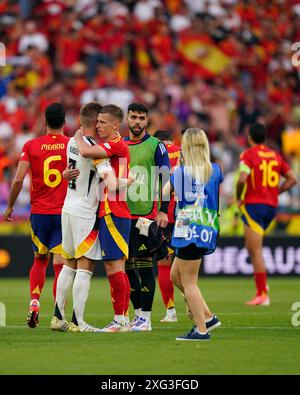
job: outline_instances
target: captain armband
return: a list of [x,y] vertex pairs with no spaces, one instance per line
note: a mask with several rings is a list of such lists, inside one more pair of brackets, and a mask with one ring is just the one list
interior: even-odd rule
[[244,173],[249,174],[251,173],[251,169],[244,163],[246,162],[241,161],[239,167],[240,172],[246,172]]

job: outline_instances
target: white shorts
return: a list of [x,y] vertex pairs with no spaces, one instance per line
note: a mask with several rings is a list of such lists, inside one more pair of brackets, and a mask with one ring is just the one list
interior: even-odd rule
[[62,213],[62,256],[68,259],[84,257],[94,260],[102,260],[99,238],[98,239],[99,231],[99,224],[97,215],[90,219],[78,217],[65,213]]

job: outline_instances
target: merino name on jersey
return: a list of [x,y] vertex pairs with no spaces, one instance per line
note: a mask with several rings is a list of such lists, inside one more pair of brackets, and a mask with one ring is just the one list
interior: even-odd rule
[[63,143],[59,144],[59,143],[55,144],[43,144],[42,143],[41,150],[61,150],[65,149],[65,144]]

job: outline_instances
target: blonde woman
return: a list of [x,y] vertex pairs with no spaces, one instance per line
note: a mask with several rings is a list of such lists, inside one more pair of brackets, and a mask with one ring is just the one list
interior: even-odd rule
[[175,249],[175,259],[171,271],[171,281],[183,292],[188,305],[195,325],[190,332],[182,336],[176,337],[176,340],[189,340],[193,341],[210,339],[209,331],[221,325],[217,317],[211,313],[201,294],[198,284],[198,275],[202,257],[215,251],[219,229],[218,213],[219,205],[219,185],[224,180],[219,165],[211,163],[209,145],[205,132],[197,128],[190,128],[185,131],[182,142],[182,159],[181,164],[174,172],[169,182],[164,189],[164,196],[168,196],[173,191],[175,192],[178,202],[175,226],[172,238],[172,245]]

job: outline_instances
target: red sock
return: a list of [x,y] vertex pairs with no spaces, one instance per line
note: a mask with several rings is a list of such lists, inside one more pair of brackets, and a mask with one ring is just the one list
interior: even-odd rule
[[45,282],[46,276],[46,270],[48,265],[49,259],[47,258],[39,258],[35,257],[34,262],[32,266],[29,274],[30,286],[30,298],[39,300]]
[[57,282],[59,274],[63,267],[63,263],[58,263],[60,264],[54,264],[53,266],[54,274],[53,287],[53,291],[54,303],[56,300],[56,294]]
[[167,309],[168,308],[174,308],[174,287],[170,279],[170,276],[171,266],[167,265],[158,265],[158,281],[162,296],[163,301]]
[[259,296],[263,294],[261,293],[268,293],[267,288],[267,274],[266,272],[262,272],[260,273],[254,273],[255,283],[256,283],[257,293],[256,295]]
[[127,293],[127,285],[122,271],[118,271],[120,272],[117,272],[112,275],[108,276],[108,279],[110,283],[110,288],[111,298],[115,315],[122,315],[124,314],[125,304],[125,300]]
[[124,311],[124,315],[128,316],[129,314],[130,297],[131,289],[129,280],[127,274],[124,272],[123,274],[125,279],[126,285],[127,291],[126,289],[125,306]]

